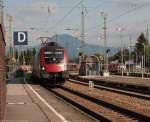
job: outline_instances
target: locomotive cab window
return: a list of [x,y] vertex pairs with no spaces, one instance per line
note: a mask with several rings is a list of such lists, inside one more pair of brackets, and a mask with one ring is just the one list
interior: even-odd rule
[[45,51],[44,54],[45,58],[44,56],[45,62],[46,63],[61,63],[63,61],[64,57],[64,52],[62,51]]

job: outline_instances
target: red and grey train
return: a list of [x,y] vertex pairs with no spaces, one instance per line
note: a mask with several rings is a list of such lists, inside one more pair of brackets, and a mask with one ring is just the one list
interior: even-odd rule
[[40,48],[38,52],[36,53],[33,65],[33,77],[40,80],[40,82],[46,82],[50,85],[62,85],[64,84],[66,79],[68,79],[69,75],[68,74],[67,68],[68,56],[67,49],[64,49],[66,48],[60,46],[55,42],[49,42]]

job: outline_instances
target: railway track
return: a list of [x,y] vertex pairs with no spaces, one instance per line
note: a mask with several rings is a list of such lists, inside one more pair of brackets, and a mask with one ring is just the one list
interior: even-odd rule
[[[87,105],[87,104],[90,105],[91,103],[81,97],[77,95],[71,94],[73,93],[67,92],[68,91],[61,89],[63,88],[59,88],[56,90],[57,89],[49,90],[61,98],[66,101],[70,104],[71,104],[77,108],[75,109],[79,109],[78,110],[85,113],[89,115],[93,118],[97,120],[103,121],[106,122],[111,122],[111,120],[95,111],[96,110],[93,110],[85,105]],[[86,104],[82,104],[82,102],[86,103]]]
[[120,105],[115,105],[110,102],[102,100],[93,96],[88,95],[79,91],[80,90],[75,90],[71,88],[66,87],[66,85],[59,88],[54,89],[50,89],[48,86],[47,88],[52,92],[63,99],[79,109],[83,111],[93,117],[97,119],[97,120],[109,122],[110,121],[115,121],[113,122],[120,121],[141,121],[146,122],[150,120],[150,117],[142,114],[135,111],[124,108],[119,106]]
[[[63,87],[57,88],[52,89],[50,85],[50,88],[48,84],[41,84],[42,86],[46,88],[51,92],[55,94],[57,97],[58,95],[58,98],[62,99],[68,103],[72,105],[74,105],[72,106],[76,108],[74,109],[78,109],[80,111],[82,112],[80,113],[84,112],[84,114],[88,114],[89,116],[97,121],[97,120],[99,121],[110,122],[112,121],[107,118],[94,111],[89,108],[88,108],[84,105],[80,104],[80,102],[74,101],[76,100],[69,97],[68,96],[68,95],[64,94],[64,91],[66,91],[61,88]],[[80,96],[79,99],[81,99]],[[69,92],[67,93],[69,94]],[[72,94],[71,92],[70,94]]]
[[[104,86],[98,85],[94,85],[94,87],[98,89],[105,90],[113,92],[122,94],[127,95],[134,97],[135,97],[143,99],[150,100],[150,95],[139,93],[125,90],[121,90],[116,88],[112,88]],[[68,81],[83,85],[88,86],[89,84],[87,82],[79,81],[73,79],[69,79]]]
[[[134,111],[143,115],[150,117],[150,101],[147,97],[149,96],[146,96],[147,99],[143,99],[143,95],[142,98],[141,98],[139,94],[137,95],[139,96],[135,95],[132,96],[130,92],[130,94],[124,94],[124,91],[123,94],[120,92],[113,92],[105,89],[105,90],[103,89],[95,88],[90,92],[89,93],[89,88],[87,86],[80,84],[72,82],[69,82],[64,86],[70,89],[77,90],[75,91],[80,91],[80,92],[85,94],[89,96],[96,97],[96,98],[104,101],[109,102],[117,106],[119,106],[129,110]],[[80,90],[81,89],[83,90]]]
[[62,98],[66,101],[68,102],[85,113],[89,114],[90,116],[95,118],[96,119],[100,121],[109,122],[115,121],[113,122],[122,121],[134,121],[139,120],[134,118],[133,118],[129,116],[121,114],[120,113],[103,106],[104,105],[97,104],[97,102],[95,99],[93,102],[93,100],[89,98],[83,97],[83,94],[74,93],[62,88],[58,88],[60,89],[50,90],[58,96]]

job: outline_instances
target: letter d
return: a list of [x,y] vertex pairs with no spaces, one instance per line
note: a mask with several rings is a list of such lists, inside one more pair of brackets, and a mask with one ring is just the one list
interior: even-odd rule
[[[18,42],[22,43],[23,42],[25,41],[26,37],[25,33],[21,32],[18,32]],[[21,34],[22,36],[24,38],[21,38]]]

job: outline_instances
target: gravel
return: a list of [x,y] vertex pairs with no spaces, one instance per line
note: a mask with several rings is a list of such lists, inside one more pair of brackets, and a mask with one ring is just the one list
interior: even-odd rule
[[106,101],[118,106],[134,111],[140,113],[149,117],[150,117],[150,101],[148,100],[138,98],[122,94],[109,91],[105,90],[98,89],[96,88],[92,89],[86,86],[71,82],[65,82],[67,83],[63,86],[68,88],[70,89],[74,89],[72,90],[78,91],[85,94],[93,97],[99,99]]
[[94,111],[94,112],[98,113],[103,116],[109,119],[114,122],[123,122],[127,121],[130,122],[134,122],[137,120],[133,120],[133,119],[123,115],[119,113],[104,107],[91,102],[78,96],[72,94],[68,92],[61,89],[56,89],[55,91],[60,94],[61,94],[66,97],[84,106],[86,106],[86,108],[87,108]]

